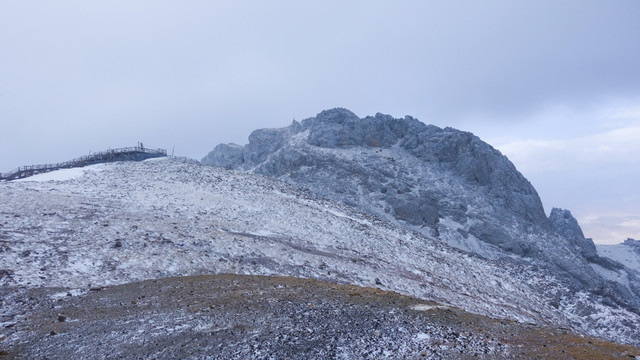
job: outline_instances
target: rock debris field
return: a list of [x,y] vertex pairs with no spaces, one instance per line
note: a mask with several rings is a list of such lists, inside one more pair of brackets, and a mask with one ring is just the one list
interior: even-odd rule
[[[2,288],[2,303],[21,313],[21,322],[3,325],[0,346],[1,359],[100,359],[104,358],[155,359],[313,359],[335,358],[356,359],[400,358],[511,359],[571,359],[630,359],[640,355],[637,348],[579,336],[565,329],[544,327],[472,314],[457,308],[449,307],[383,290],[290,277],[231,275],[208,275],[150,280],[103,288],[72,290],[61,288]],[[5,338],[17,335],[22,339],[7,349]]]

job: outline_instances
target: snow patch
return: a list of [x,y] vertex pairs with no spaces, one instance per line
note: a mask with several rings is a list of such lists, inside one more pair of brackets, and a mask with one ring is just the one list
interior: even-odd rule
[[53,300],[58,300],[67,297],[84,295],[89,291],[85,289],[70,289],[70,290],[53,294],[48,297]]
[[22,179],[13,180],[16,182],[36,182],[59,181],[65,181],[78,178],[84,176],[88,172],[99,172],[104,170],[106,164],[96,164],[87,166],[75,168],[63,169],[35,175]]
[[620,272],[616,271],[607,269],[599,265],[594,263],[590,263],[590,264],[594,271],[595,271],[607,280],[617,282],[625,286],[629,287],[629,280],[627,272],[621,271]]
[[444,309],[442,310],[450,309],[450,307],[442,305],[438,305],[420,304],[416,304],[411,306],[410,305],[410,309],[417,311],[426,311],[438,309]]
[[158,162],[162,161],[167,160],[167,157],[154,157],[156,158],[151,158],[143,160],[141,161],[146,162]]
[[627,245],[622,244],[612,245],[605,245],[598,244],[596,247],[599,255],[602,256],[607,257],[620,263],[633,270],[640,272],[640,253],[636,252],[633,248]]
[[247,232],[248,234],[257,236],[266,237],[277,236],[279,235],[271,231],[264,229],[260,229],[262,230],[258,230]]

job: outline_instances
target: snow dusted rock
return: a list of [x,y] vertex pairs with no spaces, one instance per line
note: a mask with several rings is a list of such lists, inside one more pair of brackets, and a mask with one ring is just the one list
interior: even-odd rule
[[[549,268],[555,275],[564,279],[573,291],[585,291],[592,296],[605,296],[611,303],[633,312],[640,312],[640,283],[636,275],[623,269],[620,264],[598,256],[592,241],[584,238],[578,224],[568,211],[556,209],[547,217],[538,194],[529,182],[504,155],[469,132],[427,125],[409,116],[399,119],[383,114],[360,118],[348,110],[339,108],[321,112],[316,116],[280,129],[263,129],[254,131],[234,163],[215,162],[216,157],[227,157],[228,148],[218,147],[203,160],[203,164],[225,166],[277,178],[305,188],[325,199],[343,203],[409,230],[436,237],[451,246],[491,259],[498,259]],[[614,272],[625,279],[625,283],[604,275],[602,269]]]
[[[300,185],[307,185],[311,190],[334,200],[340,200],[348,204],[358,204],[360,196],[382,203],[384,210],[401,220],[417,226],[426,226],[437,232],[438,218],[449,217],[462,220],[466,218],[467,209],[458,202],[452,207],[442,202],[447,196],[439,186],[422,186],[419,176],[425,169],[429,176],[443,178],[442,173],[461,186],[472,184],[490,195],[492,203],[533,224],[546,225],[546,217],[536,191],[504,156],[472,134],[449,128],[443,129],[426,125],[410,117],[399,119],[380,114],[362,119],[346,109],[331,109],[283,129],[261,129],[253,132],[242,152],[242,158],[233,155],[239,152],[238,147],[218,146],[202,160],[203,164],[233,167],[271,176],[288,178]],[[469,228],[471,235],[482,235],[482,240],[514,252],[526,251],[519,245],[513,246],[513,240],[500,226],[487,228],[477,225]],[[417,165],[420,169],[413,175],[407,167]],[[338,175],[324,174],[321,170],[336,170]],[[345,188],[340,196],[331,196],[339,188]],[[359,149],[363,154],[349,154],[351,149]],[[366,159],[353,159],[354,155],[366,155]],[[360,206],[371,212],[378,213],[375,209]],[[235,162],[219,161],[233,157]],[[316,183],[323,183],[323,189],[317,189]],[[355,167],[354,160],[365,162]],[[341,153],[347,156],[341,159]]]
[[202,160],[207,163],[214,163],[218,166],[226,167],[232,167],[243,159],[242,155],[243,151],[243,147],[239,145],[235,144],[220,144]]
[[[541,200],[533,187],[504,155],[469,132],[423,124],[410,116],[400,119],[381,114],[361,119],[348,110],[339,108],[323,111],[316,116],[282,129],[263,129],[254,131],[242,151],[242,157],[236,156],[240,151],[237,147],[217,146],[201,163],[245,170],[281,179],[306,188],[326,199],[341,202],[423,234],[434,235],[453,246],[492,259],[518,256],[545,266],[550,266],[571,279],[578,287],[587,286],[595,289],[604,286],[603,280],[590,268],[589,262],[601,262],[590,239],[585,239],[575,219],[558,210],[553,212],[550,219],[545,215]],[[234,162],[216,160],[234,158]],[[638,299],[626,299],[633,304]]]
[[564,238],[570,241],[587,260],[592,261],[596,261],[598,257],[596,247],[592,240],[585,238],[581,229],[576,219],[572,215],[570,211],[557,208],[553,208],[549,217],[553,230]]
[[606,257],[599,256],[596,247],[591,238],[585,238],[581,229],[576,219],[571,215],[570,211],[557,208],[553,208],[549,217],[553,230],[567,240],[575,247],[576,251],[581,254],[592,266],[597,265],[611,271],[626,271],[622,263],[617,261],[613,261]]
[[586,259],[592,269],[604,279],[611,281],[607,287],[601,285],[593,290],[599,293],[607,292],[609,287],[615,289],[615,293],[610,295],[617,298],[622,302],[630,300],[627,304],[633,304],[640,292],[640,282],[637,275],[630,267],[625,268],[624,262],[619,259],[613,259],[608,257],[600,256],[592,239],[584,237],[583,233],[576,219],[571,215],[570,211],[557,208],[553,208],[549,217],[551,224],[553,230],[575,247],[575,251]]

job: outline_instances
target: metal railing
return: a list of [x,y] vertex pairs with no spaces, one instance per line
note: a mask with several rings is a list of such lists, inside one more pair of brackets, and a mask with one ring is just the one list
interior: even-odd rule
[[143,157],[146,158],[167,156],[166,149],[157,149],[147,148],[140,146],[135,147],[117,148],[90,154],[68,161],[62,163],[22,166],[5,173],[0,173],[0,180],[11,180],[60,169],[77,167],[81,167],[97,163],[113,161],[128,160],[134,160],[127,158],[128,155],[145,154],[152,155]]

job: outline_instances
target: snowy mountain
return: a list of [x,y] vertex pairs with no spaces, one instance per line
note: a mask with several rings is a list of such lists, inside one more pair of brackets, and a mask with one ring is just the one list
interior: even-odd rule
[[0,283],[7,299],[0,308],[3,324],[7,324],[5,344],[19,343],[28,331],[12,325],[30,318],[20,295],[29,289],[45,286],[72,288],[62,293],[81,295],[89,290],[140,280],[192,275],[228,273],[254,275],[284,275],[381,288],[488,316],[570,328],[580,332],[628,343],[638,343],[639,316],[610,301],[608,297],[586,291],[574,291],[567,280],[542,267],[502,259],[490,260],[452,248],[431,236],[389,223],[350,207],[321,199],[297,187],[261,176],[172,159],[160,159],[141,162],[115,163],[40,175],[18,182],[0,182]]
[[[409,356],[422,347],[442,356],[466,349],[508,358],[535,338],[542,341],[535,352],[560,351],[564,340],[594,350],[596,339],[578,340],[567,330],[629,344],[640,345],[637,271],[618,262],[600,256],[569,211],[554,208],[548,218],[534,189],[505,157],[470,133],[424,125],[413,118],[395,119],[383,115],[362,119],[343,109],[334,109],[284,129],[256,130],[247,146],[219,145],[203,162],[220,166],[204,166],[192,160],[170,158],[103,164],[51,172],[0,185],[0,357],[24,353],[28,359],[67,355],[71,358],[100,357],[85,346],[124,356],[170,358],[149,341],[185,346],[213,336],[199,346],[207,349],[232,339],[242,351],[227,346],[224,350],[238,358],[264,345],[289,356],[288,339],[312,339],[340,333],[341,341],[308,345],[323,353],[394,357],[389,348]],[[272,316],[240,315],[241,309],[254,305],[249,295],[264,298],[260,305],[285,317],[277,339],[270,338]],[[314,326],[324,327],[319,318],[353,316],[313,336]],[[350,285],[330,294],[303,295],[315,288],[337,289],[335,283]],[[373,324],[356,328],[362,333],[343,333],[357,317]],[[415,327],[434,316],[441,320],[428,332]],[[234,303],[234,319],[221,320],[227,303]],[[331,297],[372,295],[358,303]],[[195,356],[189,346],[172,357]],[[387,337],[371,338],[380,324]],[[492,336],[493,330],[521,335]],[[220,291],[200,291],[217,283]],[[302,311],[299,307],[321,305],[313,311]],[[598,351],[608,349],[608,344],[600,343]],[[250,275],[230,278],[220,274]],[[352,338],[360,347],[343,341]],[[381,294],[371,287],[393,292]],[[452,324],[452,314],[462,322]]]
[[[541,201],[535,190],[506,157],[471,133],[424,124],[408,116],[402,119],[380,114],[361,119],[347,109],[332,109],[284,128],[257,130],[250,134],[248,145],[220,144],[202,160],[203,164],[242,170],[275,178],[302,187],[324,199],[348,205],[408,231],[412,231],[488,260],[493,260],[545,269],[572,292],[599,298],[612,306],[634,314],[635,319],[640,312],[640,284],[637,273],[612,260],[599,256],[591,239],[586,239],[576,221],[567,210],[553,209],[549,217],[545,215]],[[603,276],[603,271],[617,276]]]

